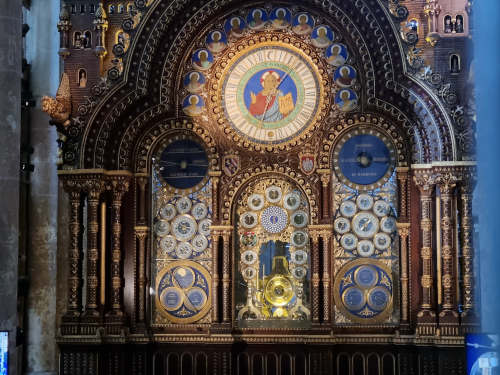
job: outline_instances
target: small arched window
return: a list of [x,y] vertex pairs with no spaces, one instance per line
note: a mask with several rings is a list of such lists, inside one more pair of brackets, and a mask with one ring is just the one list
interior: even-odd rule
[[80,13],[83,13],[81,14],[85,13],[85,4],[80,4]]
[[76,13],[76,4],[71,4],[71,13],[74,14]]
[[87,84],[87,73],[85,69],[79,69],[78,72],[78,87],[83,88],[85,88]]
[[130,13],[133,11],[134,7],[132,3],[128,3],[127,8],[127,12]]
[[82,48],[82,37],[81,32],[77,31],[74,33],[73,40],[73,44],[74,48]]
[[110,14],[114,14],[115,12],[115,5],[111,4],[110,6],[109,4],[108,13]]
[[94,4],[90,4],[89,7],[89,12],[93,14],[94,12],[95,14],[95,6]]
[[84,35],[83,46],[85,48],[91,48],[92,46],[92,35],[91,31],[85,31]]
[[450,68],[450,73],[453,74],[458,74],[461,70],[461,62],[460,55],[456,54],[452,54],[451,53],[449,62]]
[[118,4],[118,13],[124,13],[124,10],[125,8],[123,4]]
[[453,27],[452,20],[450,15],[446,15],[444,18],[444,23],[443,27],[444,33],[452,33],[453,29]]
[[455,32],[458,33],[463,33],[464,31],[464,20],[462,15],[457,15],[455,19]]
[[411,18],[408,23],[408,27],[410,30],[415,32],[418,33],[418,29],[419,23],[417,19],[415,18]]

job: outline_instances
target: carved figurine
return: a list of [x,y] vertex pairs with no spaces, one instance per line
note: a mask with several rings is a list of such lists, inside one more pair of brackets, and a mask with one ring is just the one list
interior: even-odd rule
[[62,77],[61,82],[59,87],[55,98],[47,96],[43,96],[41,100],[42,110],[48,114],[52,119],[56,123],[62,125],[66,127],[70,124],[71,106],[71,96],[70,92],[69,79],[68,75],[65,72]]

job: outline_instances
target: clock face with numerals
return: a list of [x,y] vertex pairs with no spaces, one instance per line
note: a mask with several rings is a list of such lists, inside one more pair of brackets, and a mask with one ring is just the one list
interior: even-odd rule
[[277,144],[289,141],[301,134],[307,129],[314,125],[318,113],[322,105],[323,95],[322,80],[316,66],[304,52],[288,44],[277,42],[265,42],[250,47],[242,51],[231,60],[224,72],[220,90],[222,96],[221,101],[223,111],[232,128],[247,140],[262,144]]

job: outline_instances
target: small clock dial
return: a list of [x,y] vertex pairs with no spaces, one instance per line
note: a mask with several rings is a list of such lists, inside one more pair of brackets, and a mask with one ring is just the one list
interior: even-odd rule
[[191,239],[195,234],[197,229],[197,225],[195,220],[191,216],[185,215],[179,215],[172,223],[172,233],[178,240],[182,241],[186,241]]
[[224,73],[221,90],[222,94],[222,106],[228,121],[235,130],[247,139],[257,143],[266,144],[273,144],[285,142],[295,137],[311,126],[314,122],[322,103],[322,93],[321,78],[314,64],[309,57],[300,50],[288,44],[275,42],[256,45],[245,50],[235,56]]
[[350,222],[346,218],[340,217],[334,221],[334,228],[337,233],[342,234],[347,233],[350,229]]
[[162,153],[160,159],[160,173],[167,184],[176,189],[190,189],[201,183],[206,177],[208,170],[208,157],[201,145],[194,141],[189,139],[180,139],[174,141],[167,146]]
[[379,227],[379,222],[377,218],[372,214],[368,212],[360,212],[353,218],[352,222],[354,231],[358,237],[363,238],[368,238],[373,237],[376,232],[378,231]]

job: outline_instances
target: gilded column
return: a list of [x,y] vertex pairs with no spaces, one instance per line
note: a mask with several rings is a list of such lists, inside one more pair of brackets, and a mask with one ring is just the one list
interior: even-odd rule
[[410,223],[397,223],[398,232],[400,239],[400,253],[401,275],[400,279],[401,285],[401,324],[408,324],[409,316],[409,287],[408,264],[408,242]]
[[331,317],[330,308],[330,258],[331,260],[330,251],[330,238],[332,234],[332,229],[326,231],[322,231],[321,234],[323,242],[323,273],[322,277],[323,293],[323,322],[330,322],[330,315]]
[[319,235],[317,231],[311,231],[310,233],[312,240],[312,252],[311,256],[312,266],[312,319],[313,323],[319,323],[319,286],[320,282],[319,269]]
[[466,324],[477,324],[477,315],[475,310],[474,297],[474,286],[473,263],[474,256],[473,237],[473,228],[474,230],[472,215],[472,196],[475,185],[475,180],[473,174],[461,182],[459,189],[460,193],[461,213],[461,239],[462,259],[463,291],[462,289],[463,302],[462,322]]
[[220,239],[220,232],[212,230],[211,234],[213,246],[212,251],[212,322],[217,323],[219,315],[218,304],[218,288],[219,284],[218,263],[218,254]]
[[111,256],[111,306],[112,310],[109,312],[108,316],[115,319],[122,319],[124,316],[122,296],[122,260],[121,237],[122,233],[121,214],[122,203],[123,197],[129,188],[130,180],[130,174],[122,175],[120,171],[120,175],[114,174],[107,177],[110,179],[108,188],[112,191],[112,233]]
[[87,297],[85,313],[84,315],[89,318],[95,318],[100,316],[97,303],[97,292],[99,284],[98,273],[98,263],[99,259],[98,242],[98,232],[99,228],[98,215],[98,209],[100,200],[100,196],[103,190],[102,181],[93,179],[87,182],[86,186],[87,192],[87,278]]
[[148,226],[135,226],[135,235],[137,240],[138,248],[138,324],[145,324],[146,296],[146,284],[145,263],[146,241],[149,230]]
[[231,319],[231,277],[230,270],[231,272],[230,255],[230,241],[231,229],[226,229],[222,231],[223,245],[223,263],[222,267],[223,271],[223,294],[222,298],[223,310],[223,323],[230,323]]
[[140,225],[147,225],[146,212],[146,188],[148,181],[148,175],[138,173],[136,176],[136,180],[139,192],[138,213],[137,223]]
[[454,189],[459,178],[450,173],[439,176],[438,181],[440,191],[441,211],[441,217],[442,265],[442,287],[443,293],[442,306],[442,310],[439,315],[442,334],[458,334],[457,328],[449,327],[446,324],[458,324],[458,316],[456,300],[456,295],[454,287],[456,271],[454,263],[455,259],[454,239],[452,197]]
[[81,298],[82,292],[82,261],[81,256],[82,252],[81,245],[82,223],[81,224],[82,205],[81,207],[82,197],[79,186],[65,180],[64,186],[69,195],[70,201],[70,217],[69,228],[70,236],[69,263],[68,286],[68,290],[67,311],[64,318],[65,321],[80,317],[82,309],[82,302]]
[[409,198],[409,187],[408,189],[409,181],[409,168],[403,167],[397,167],[398,190],[399,188],[398,195],[398,200],[399,204],[398,211],[398,221],[406,223],[409,222],[409,204],[408,206]]
[[436,317],[432,302],[433,292],[433,275],[432,252],[432,210],[433,200],[432,198],[435,186],[435,177],[424,174],[417,174],[415,177],[415,182],[420,192],[420,212],[421,244],[420,254],[421,262],[421,292],[422,294],[420,308],[417,317],[417,333],[424,335],[434,335],[436,331]]

